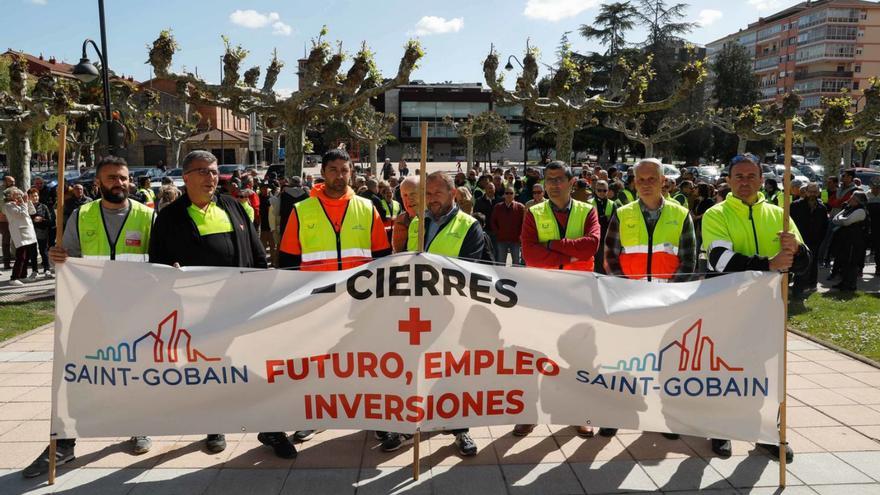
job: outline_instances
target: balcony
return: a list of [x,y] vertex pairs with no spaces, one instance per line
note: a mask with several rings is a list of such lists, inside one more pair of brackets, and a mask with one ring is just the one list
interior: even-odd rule
[[824,77],[849,78],[852,78],[854,74],[853,71],[815,71],[817,72],[799,73],[795,73],[795,81],[805,80],[810,79]]

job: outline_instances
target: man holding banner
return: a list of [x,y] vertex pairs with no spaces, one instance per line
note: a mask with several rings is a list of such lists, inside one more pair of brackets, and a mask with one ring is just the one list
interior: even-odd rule
[[[524,217],[521,238],[523,262],[529,267],[582,271],[594,271],[594,257],[599,247],[601,229],[596,208],[592,204],[574,200],[571,196],[571,189],[575,180],[569,167],[563,162],[558,160],[547,164],[544,173],[544,183],[549,200],[538,203],[530,207]],[[527,424],[515,425],[513,434],[517,436],[525,436],[531,433],[537,425]],[[589,426],[576,426],[580,436],[593,437],[593,428]]]
[[[182,166],[187,193],[163,208],[157,219],[150,245],[149,254],[151,263],[178,266],[226,266],[250,268],[267,268],[266,254],[253,223],[247,214],[243,205],[229,195],[216,195],[219,173],[216,157],[209,152],[197,150],[191,152],[184,158]],[[206,438],[206,446],[209,452],[217,453],[226,449],[225,434],[209,434]]]
[[[154,217],[154,210],[136,201],[129,200],[129,172],[127,164],[123,158],[108,156],[100,160],[96,166],[96,178],[102,198],[84,204],[72,212],[67,222],[61,246],[53,246],[48,250],[51,261],[55,264],[64,263],[69,256],[97,259],[146,262]],[[58,439],[55,458],[56,466],[75,460],[75,438]],[[49,447],[21,473],[28,479],[39,476],[49,471]],[[151,449],[151,439],[145,436],[132,436],[131,440],[134,454],[143,454]]]
[[[748,154],[735,156],[731,161],[729,181],[732,190],[724,201],[708,209],[702,219],[703,246],[708,255],[708,268],[719,273],[750,271],[790,271],[801,274],[809,265],[810,255],[794,222],[790,223],[789,232],[782,231],[784,213],[782,208],[769,202],[760,191],[762,179],[762,172],[758,159]],[[731,456],[730,440],[712,439],[712,450],[720,456]],[[764,448],[773,458],[778,458],[779,450],[777,445],[758,443],[759,447]],[[786,461],[791,462],[794,454],[791,448],[786,444]]]
[[[325,182],[314,187],[312,196],[296,204],[288,220],[279,248],[279,268],[289,268],[307,271],[338,271],[356,267],[392,253],[381,215],[370,200],[356,195],[348,185],[351,179],[351,167],[349,155],[343,149],[331,149],[322,156],[321,172]],[[260,433],[258,438],[263,444],[271,446],[280,457],[296,457],[296,450],[283,432]],[[294,438],[299,441],[307,441],[314,437],[315,430],[301,430],[294,433]]]
[[[485,246],[483,232],[478,221],[473,217],[463,212],[454,201],[456,190],[453,179],[444,173],[438,171],[427,175],[425,184],[426,196],[426,210],[423,215],[424,221],[424,244],[426,252],[450,257],[454,257],[477,262],[482,259]],[[479,449],[469,434],[469,428],[450,430],[455,436],[455,444],[461,456],[475,456]],[[412,434],[386,433],[382,443],[382,449],[387,452],[396,451],[406,442],[411,441]],[[407,251],[418,251],[419,224],[420,218],[416,217],[409,223]]]
[[[604,246],[606,274],[656,282],[683,282],[692,279],[696,268],[697,250],[693,223],[686,208],[674,201],[667,201],[663,195],[664,176],[661,161],[647,157],[633,167],[636,188],[638,193],[637,199],[617,209],[609,224]],[[599,435],[607,437],[615,436],[617,428],[600,428]],[[672,433],[662,433],[667,438],[676,439],[679,435]]]

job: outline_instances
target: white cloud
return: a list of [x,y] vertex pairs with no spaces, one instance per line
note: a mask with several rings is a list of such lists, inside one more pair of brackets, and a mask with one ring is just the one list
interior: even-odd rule
[[442,17],[432,16],[423,16],[416,24],[414,28],[410,33],[414,35],[421,36],[436,34],[440,34],[460,31],[464,25],[464,21],[461,17],[449,19],[448,20]]
[[273,30],[273,34],[278,35],[289,36],[292,32],[291,26],[280,21],[278,21],[272,24]]
[[526,17],[554,22],[567,18],[575,16],[586,10],[599,4],[599,0],[527,0],[523,13]]
[[790,1],[778,0],[748,0],[748,4],[760,11],[774,10],[783,8],[785,4],[790,4],[794,3]]
[[714,23],[723,17],[723,13],[721,11],[712,9],[704,9],[699,12],[696,22],[700,27],[705,27],[710,25]]
[[232,23],[246,28],[257,29],[272,26],[272,34],[287,36],[291,34],[292,30],[291,26],[281,21],[280,15],[276,12],[272,12],[264,14],[252,9],[246,10],[236,10],[230,14],[229,18]]

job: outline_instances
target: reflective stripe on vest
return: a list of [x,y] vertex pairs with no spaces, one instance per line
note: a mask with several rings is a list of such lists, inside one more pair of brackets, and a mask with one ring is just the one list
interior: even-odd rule
[[[783,221],[783,209],[766,201],[762,193],[758,193],[758,200],[751,206],[729,193],[724,201],[713,206],[704,215],[701,223],[704,250],[710,254],[713,248],[722,247],[746,256],[774,257],[781,249],[778,232],[782,231]],[[794,234],[800,244],[804,242],[794,222],[790,222],[790,232]]]
[[[534,218],[539,242],[543,244],[553,240],[559,240],[563,238],[560,233],[561,227],[554,214],[551,201],[546,201],[534,205],[529,209]],[[570,212],[565,230],[565,239],[576,239],[584,236],[584,226],[593,205],[572,199]],[[560,265],[559,270],[592,271],[594,267],[594,259],[582,260],[571,263]]]
[[130,208],[114,246],[111,246],[104,225],[103,212],[101,206],[101,200],[95,200],[80,206],[77,225],[81,251],[83,258],[125,261],[147,261],[150,236],[154,214],[152,209],[136,201],[128,200]]
[[[451,257],[459,257],[464,240],[471,226],[476,220],[475,218],[460,210],[459,210],[455,216],[436,234],[429,244],[425,247],[425,251],[434,254]],[[415,252],[418,248],[418,230],[419,218],[417,217],[411,221],[408,231],[408,235],[407,250]]]
[[340,231],[336,232],[318,197],[311,197],[295,205],[299,228],[298,234],[302,252],[302,260],[301,271],[337,271],[355,267],[372,260],[372,235],[373,205],[369,200],[352,195],[347,204]]
[[675,202],[665,201],[653,232],[649,234],[642,210],[640,202],[634,202],[617,209],[619,224],[621,249],[620,260],[621,268],[626,278],[637,279],[647,278],[670,279],[679,267],[678,247],[685,220],[688,215],[688,210]]

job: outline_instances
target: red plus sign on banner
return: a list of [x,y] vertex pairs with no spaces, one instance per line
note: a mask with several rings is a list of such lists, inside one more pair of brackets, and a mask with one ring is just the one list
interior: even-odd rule
[[420,308],[409,308],[409,320],[399,320],[399,332],[409,333],[409,345],[420,345],[420,337],[422,332],[431,332],[431,321],[429,320],[424,321],[420,319]]

